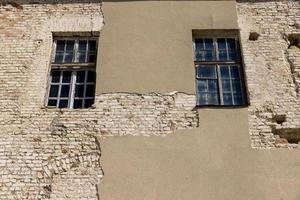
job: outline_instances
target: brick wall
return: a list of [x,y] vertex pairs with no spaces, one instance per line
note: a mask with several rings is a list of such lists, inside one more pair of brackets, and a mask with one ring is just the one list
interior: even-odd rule
[[[100,32],[103,25],[103,17],[100,3],[96,2],[82,3],[70,0],[62,4],[46,1],[42,4],[31,4],[29,1],[21,5],[8,1],[0,3],[0,109],[1,113],[0,122],[1,133],[0,138],[0,199],[98,199],[96,186],[103,176],[100,160],[101,152],[99,143],[96,136],[143,135],[164,135],[178,130],[198,127],[198,113],[194,109],[196,96],[182,93],[160,94],[139,94],[121,93],[98,95],[92,108],[79,110],[57,109],[49,109],[44,106],[52,42],[52,32]],[[250,100],[249,115],[250,135],[253,147],[259,148],[282,147],[298,147],[297,140],[300,127],[299,78],[299,48],[292,45],[289,36],[299,34],[300,3],[295,1],[259,2],[238,1],[238,13],[241,32],[241,40]],[[256,41],[249,40],[249,32],[256,32],[260,35]]]
[[102,135],[111,136],[131,134],[132,135],[162,135],[173,132],[177,129],[191,128],[198,126],[198,117],[197,112],[193,110],[195,103],[195,96],[182,93],[164,94],[131,94],[119,93],[97,96],[93,107],[89,109],[79,109],[75,110],[63,109],[49,109],[44,106],[49,68],[52,43],[52,32],[59,33],[100,32],[103,25],[103,17],[101,9],[101,3],[79,3],[75,1],[69,1],[62,4],[46,1],[42,4],[32,4],[28,2],[20,5],[9,1],[6,4],[2,3],[0,7],[0,92],[0,109],[1,113],[0,122],[1,133],[0,138],[0,199],[98,199],[96,184],[102,179],[103,174],[100,162],[100,146],[96,136]]
[[[300,116],[299,85],[299,65],[297,61],[300,59],[300,49],[292,45],[289,39],[290,35],[296,34],[300,34],[300,5],[299,1],[238,1],[237,7],[238,13],[239,25],[241,29],[241,40],[246,72],[248,86],[250,98],[249,115],[250,135],[253,147],[261,148],[282,147],[298,147],[300,131]],[[249,36],[251,32],[260,34],[257,40],[249,40]]]

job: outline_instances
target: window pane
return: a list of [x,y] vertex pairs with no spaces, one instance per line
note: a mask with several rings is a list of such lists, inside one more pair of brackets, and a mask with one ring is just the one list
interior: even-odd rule
[[234,94],[234,105],[243,105],[243,101],[242,96],[241,94]]
[[86,52],[78,52],[78,62],[84,63],[85,61],[86,63]]
[[49,98],[48,102],[48,106],[55,106],[56,108],[57,100],[50,100]]
[[218,90],[217,85],[217,80],[208,80],[208,91],[211,92],[217,92],[217,88]]
[[207,90],[207,81],[205,80],[198,80],[198,91],[201,92],[206,92]]
[[213,105],[218,105],[219,103],[218,98],[218,94],[216,93],[208,93],[208,104]]
[[210,65],[204,66],[206,65],[200,65],[202,66],[198,66],[197,69],[197,73],[198,77],[203,78],[216,78],[216,67],[214,65]]
[[88,71],[87,82],[95,82],[96,72],[92,71]]
[[61,88],[61,92],[60,97],[69,97],[69,93],[70,87],[69,85],[62,85]]
[[232,94],[230,93],[223,93],[223,99],[224,105],[233,105],[232,98]]
[[195,45],[196,51],[203,50],[204,48],[204,43],[203,39],[195,39]]
[[203,51],[200,51],[196,52],[196,53],[195,57],[196,61],[205,61],[204,54],[204,52]]
[[228,56],[229,58],[227,59],[232,60],[236,60],[237,58],[236,52],[229,51]]
[[92,63],[96,61],[96,56],[91,54],[90,53],[88,62],[91,63]]
[[94,95],[94,85],[87,85],[86,88],[86,95],[84,96],[89,97],[93,97]]
[[85,71],[77,71],[77,75],[76,80],[77,83],[83,83],[85,79]]
[[229,67],[225,65],[226,66],[220,66],[221,76],[223,78],[229,78]]
[[57,40],[56,47],[56,51],[64,51],[65,45],[65,40]]
[[63,71],[63,75],[62,80],[63,83],[70,83],[71,79],[71,71]]
[[230,73],[231,71],[231,78],[239,78],[239,70],[238,66],[233,66],[229,67],[231,68]]
[[60,100],[59,103],[59,108],[67,108],[68,106],[68,100]]
[[225,38],[222,38],[217,40],[218,48],[220,50],[226,50],[226,42]]
[[213,39],[206,39],[204,40],[205,42],[205,49],[210,50],[214,49],[213,48]]
[[67,51],[73,51],[74,47],[74,41],[67,41],[66,50]]
[[233,93],[241,93],[241,83],[239,79],[236,79],[232,81],[232,85]]
[[66,52],[65,55],[64,63],[72,63],[73,61],[73,52]]
[[50,97],[58,97],[59,86],[57,85],[51,85],[49,96]]
[[87,41],[85,40],[80,40],[79,43],[79,49],[78,47],[79,51],[86,51],[87,49]]
[[75,97],[83,97],[84,87],[84,85],[76,85],[75,88]]
[[58,71],[51,71],[51,75],[52,79],[51,82],[54,83],[59,83],[60,81],[60,73],[62,72]]
[[228,50],[231,51],[235,52],[236,50],[236,46],[235,39],[231,38],[228,38],[227,41]]
[[208,104],[207,99],[207,93],[198,93],[198,104],[201,105],[207,105]]
[[225,92],[231,92],[230,79],[222,79],[221,83],[222,81],[222,90]]
[[56,52],[55,59],[55,63],[62,63],[63,62],[63,58],[64,54],[63,52]]
[[205,61],[209,61],[213,60],[214,56],[213,51],[205,51],[203,52],[204,54],[203,60]]
[[74,106],[72,107],[77,108],[82,108],[82,104],[83,100],[81,99],[75,99],[74,102]]
[[85,99],[84,107],[87,108],[92,107],[90,106],[94,103],[94,99]]
[[225,50],[219,50],[218,52],[219,60],[227,60],[227,51]]
[[89,51],[95,51],[96,49],[96,41],[94,40],[90,40],[89,43]]

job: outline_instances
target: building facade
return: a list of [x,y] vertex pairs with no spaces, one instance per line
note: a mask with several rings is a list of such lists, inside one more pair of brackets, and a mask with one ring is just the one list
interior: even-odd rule
[[300,198],[299,152],[300,128],[300,64],[300,2],[295,0],[270,1],[266,0],[212,1],[187,1],[183,0],[165,1],[87,1],[67,0],[20,1],[2,0],[0,4],[0,108],[1,112],[0,123],[1,130],[0,143],[0,199],[102,199],[106,200],[125,199],[167,200],[172,199],[250,199],[295,200]]

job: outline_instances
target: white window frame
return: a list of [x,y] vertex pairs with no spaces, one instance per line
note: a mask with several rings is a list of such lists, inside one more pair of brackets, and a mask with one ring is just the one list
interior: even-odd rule
[[[82,107],[79,109],[84,109],[85,100],[94,99],[95,95],[96,77],[94,82],[87,82],[88,71],[92,71],[96,73],[97,52],[98,50],[98,37],[55,37],[53,40],[53,44],[51,56],[50,73],[49,73],[47,89],[47,97],[45,103],[46,107],[50,107],[59,108],[59,103],[60,99],[68,100],[68,104],[67,108],[73,109],[74,105],[74,99],[82,99]],[[74,41],[73,59],[71,63],[55,63],[55,59],[57,44],[58,40]],[[96,42],[96,45],[94,53],[95,55],[95,62],[78,62],[78,46],[80,40],[87,40],[86,54],[85,61],[87,61],[89,54],[89,45],[88,41],[92,40]],[[63,71],[71,71],[71,80],[69,84],[62,83],[62,75]],[[61,85],[70,85],[69,93],[69,97],[60,97],[61,89]],[[51,72],[55,70],[60,71],[60,79],[59,83],[52,83],[52,77]],[[75,89],[76,85],[84,85],[83,97],[75,97]],[[51,85],[59,85],[58,97],[50,97],[50,93]],[[85,71],[84,83],[76,83],[76,76],[78,71]],[[92,97],[86,97],[86,91],[87,85],[94,85],[94,92],[93,90],[94,96]],[[48,106],[48,100],[57,100],[56,106]]]

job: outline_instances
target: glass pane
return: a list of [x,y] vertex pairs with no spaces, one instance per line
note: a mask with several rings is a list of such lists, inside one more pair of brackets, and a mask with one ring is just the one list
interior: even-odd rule
[[199,92],[203,92],[207,91],[207,81],[205,80],[198,80],[198,90]]
[[195,45],[196,51],[203,50],[204,48],[204,43],[203,39],[195,39]]
[[56,52],[55,59],[55,63],[62,63],[63,62],[63,58],[64,54],[63,52]]
[[207,99],[207,93],[198,93],[198,105],[207,105],[208,104]]
[[229,78],[229,66],[225,66],[227,65],[223,66],[220,66],[221,76],[223,78]]
[[241,84],[239,79],[236,79],[232,81],[232,88],[234,93],[241,93]]
[[94,103],[94,99],[85,99],[84,107],[87,108],[92,107],[90,106]]
[[90,53],[88,62],[91,63],[95,62],[96,58],[96,56],[91,54]]
[[71,71],[63,71],[63,75],[62,80],[63,83],[70,83],[71,79]]
[[202,66],[198,66],[197,69],[197,76],[203,78],[216,78],[216,69],[214,65],[200,65]]
[[67,41],[66,47],[66,51],[73,51],[74,49],[74,41]]
[[77,75],[76,80],[77,83],[83,83],[85,79],[85,71],[77,71]]
[[227,51],[225,50],[219,50],[218,52],[219,60],[227,60]]
[[205,59],[204,60],[204,55],[203,51],[198,51],[197,53],[196,51],[195,57],[196,61],[204,61]]
[[223,93],[223,99],[224,105],[233,105],[232,98],[232,94],[230,93]]
[[72,63],[73,61],[73,52],[66,52],[65,55],[64,63]]
[[208,91],[211,92],[217,92],[217,88],[218,90],[217,85],[217,80],[208,80]]
[[54,83],[59,83],[60,81],[60,73],[62,72],[58,71],[51,71],[51,75],[52,79],[51,82]]
[[222,79],[221,83],[222,81],[222,90],[225,92],[231,92],[230,81],[230,79]]
[[235,52],[236,50],[236,46],[235,39],[229,38],[228,37],[227,42],[228,50],[231,51]]
[[208,93],[208,104],[213,105],[218,105],[219,104],[218,97],[217,93]]
[[78,52],[78,62],[84,63],[85,61],[86,63],[86,52]]
[[64,51],[65,45],[65,40],[57,40],[56,47],[56,51]]
[[70,87],[69,85],[62,85],[61,88],[61,92],[60,97],[69,97],[69,93]]
[[75,88],[75,97],[83,97],[84,89],[84,85],[76,85]]
[[233,52],[231,50],[228,54],[229,58],[227,59],[232,60],[236,60],[237,58],[236,52]]
[[205,49],[210,50],[214,49],[213,48],[213,39],[205,39]]
[[86,88],[86,97],[94,97],[94,85],[87,85]]
[[241,94],[234,94],[234,105],[243,105],[243,101],[242,96]]
[[220,38],[222,39],[217,39],[218,49],[221,50],[226,50],[226,42],[225,38]]
[[79,51],[86,51],[87,49],[87,41],[85,40],[80,40],[79,43]]
[[72,107],[77,108],[82,108],[82,104],[83,100],[81,99],[75,99],[74,102],[74,106]]
[[214,59],[214,55],[213,51],[205,51],[202,53],[204,53],[203,57],[204,56],[203,60],[206,61],[210,61]]
[[67,108],[68,106],[68,100],[60,100],[59,103],[59,108]]
[[51,85],[50,90],[49,97],[58,97],[59,86],[57,85]]
[[48,106],[55,106],[56,108],[57,100],[50,100],[49,98],[48,102]]
[[230,69],[231,67],[230,73],[231,71],[231,78],[239,78],[239,68],[236,66],[231,66]]
[[90,40],[89,43],[89,51],[96,51],[96,41],[94,40]]
[[87,82],[95,82],[96,72],[92,71],[88,71]]

